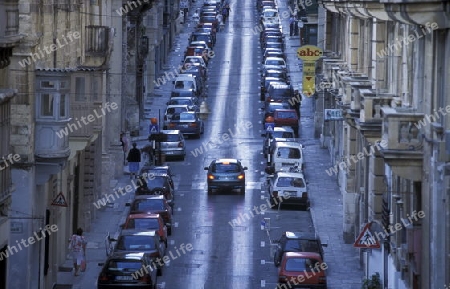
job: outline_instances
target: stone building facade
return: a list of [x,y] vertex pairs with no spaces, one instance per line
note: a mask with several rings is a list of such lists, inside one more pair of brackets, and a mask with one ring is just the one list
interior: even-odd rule
[[[176,32],[176,19],[178,15],[178,0],[130,1],[93,1],[21,2],[14,0],[0,0],[0,255],[0,276],[0,288],[52,288],[57,282],[57,272],[67,259],[67,241],[78,226],[89,232],[91,222],[96,218],[97,210],[93,203],[109,191],[111,181],[123,173],[122,156],[118,132],[136,130],[132,123],[139,123],[145,98],[151,91],[144,84],[161,69]],[[156,26],[147,27],[146,18],[157,19]],[[149,59],[157,59],[159,63],[150,67],[145,65]],[[45,234],[41,230],[52,227],[57,231]],[[31,237],[36,241],[32,243],[20,243]],[[159,52],[151,52],[150,46],[155,46]],[[17,157],[12,162],[8,160],[8,155]],[[128,6],[125,14],[121,9]]]
[[[388,0],[360,1],[322,1],[319,11],[319,45],[327,56],[318,62],[316,83],[331,83],[331,88],[318,89],[316,95],[316,119],[320,124],[316,128],[324,148],[328,148],[334,165],[324,173],[338,175],[344,206],[343,237],[349,243],[353,243],[365,224],[370,223],[373,236],[381,245],[380,249],[361,250],[361,261],[369,278],[378,272],[384,288],[442,288],[450,283],[450,165],[450,119],[447,115],[450,111],[450,1],[392,1]],[[343,119],[336,121],[324,121],[324,109],[342,110]]]

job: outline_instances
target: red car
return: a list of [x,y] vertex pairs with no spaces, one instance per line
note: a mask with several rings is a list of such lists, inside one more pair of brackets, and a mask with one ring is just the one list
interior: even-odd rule
[[278,273],[278,281],[279,285],[276,287],[287,286],[290,288],[317,288],[326,289],[327,285],[325,271],[329,267],[321,258],[320,254],[311,252],[287,252],[283,254]]
[[127,218],[124,224],[122,225],[122,229],[134,229],[151,230],[155,230],[159,236],[161,241],[163,241],[167,249],[167,228],[165,225],[163,220],[159,214],[149,214],[139,213],[137,214],[130,214]]
[[299,122],[299,118],[296,110],[294,109],[275,109],[273,115],[275,126],[278,127],[288,126],[292,128],[293,129],[296,136],[297,138],[298,136]]
[[127,206],[130,206],[130,214],[136,214],[140,213],[147,214],[160,214],[164,222],[167,227],[167,232],[170,237],[172,230],[172,209],[163,195],[140,195],[135,197],[134,201],[130,204],[131,203],[126,203]]

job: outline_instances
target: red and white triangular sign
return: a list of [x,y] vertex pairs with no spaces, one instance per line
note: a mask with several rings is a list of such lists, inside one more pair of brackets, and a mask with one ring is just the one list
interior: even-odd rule
[[361,233],[360,233],[353,246],[359,248],[369,248],[367,249],[376,248],[380,248],[380,244],[378,240],[375,237],[370,230],[371,223],[367,223]]
[[52,202],[51,205],[55,206],[68,207],[68,205],[62,192],[60,192]]

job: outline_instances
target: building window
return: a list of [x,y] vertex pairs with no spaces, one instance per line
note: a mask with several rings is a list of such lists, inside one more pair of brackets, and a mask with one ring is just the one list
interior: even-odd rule
[[70,116],[68,115],[69,107],[69,92],[70,86],[68,81],[64,80],[48,80],[44,79],[42,80],[38,80],[37,95],[36,105],[37,117],[38,118],[49,120],[49,119],[56,120],[61,120],[66,119]]
[[53,115],[53,95],[47,94],[41,94],[40,97],[41,102],[40,109],[41,107],[41,112],[39,115],[42,117],[52,117]]
[[87,55],[98,56],[104,56],[108,49],[109,35],[109,28],[105,26],[97,26],[91,25],[91,26],[85,26],[86,38],[85,51]]
[[85,78],[83,77],[76,77],[75,80],[75,101],[86,101],[85,88]]

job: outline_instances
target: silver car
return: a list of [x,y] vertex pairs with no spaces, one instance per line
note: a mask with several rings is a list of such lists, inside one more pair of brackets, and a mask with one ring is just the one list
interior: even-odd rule
[[186,151],[185,144],[185,140],[182,134],[179,130],[162,130],[161,132],[160,147],[161,153],[165,154],[167,158],[168,157],[179,157],[183,160],[185,159]]

